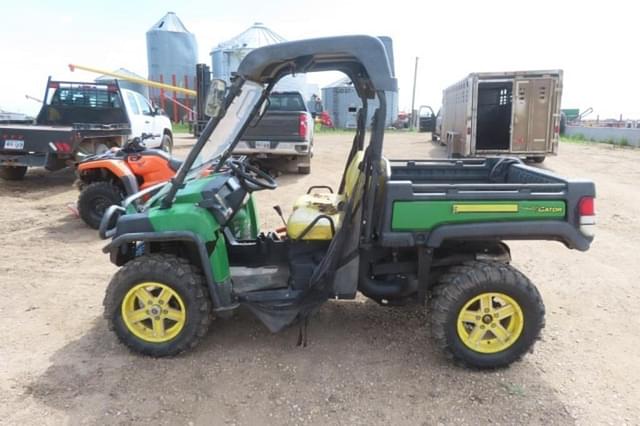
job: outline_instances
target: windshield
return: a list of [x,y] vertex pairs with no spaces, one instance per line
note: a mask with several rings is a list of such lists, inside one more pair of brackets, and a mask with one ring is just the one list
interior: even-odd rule
[[190,170],[190,174],[195,171],[199,170],[206,166],[211,165],[221,154],[227,150],[234,141],[245,123],[249,118],[251,112],[260,98],[264,89],[261,85],[247,80],[243,85],[240,93],[234,100],[220,120],[211,136],[205,144]]

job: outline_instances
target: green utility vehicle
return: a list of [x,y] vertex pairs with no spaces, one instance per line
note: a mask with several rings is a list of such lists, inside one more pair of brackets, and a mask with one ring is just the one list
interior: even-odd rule
[[[382,156],[387,96],[398,89],[381,39],[367,36],[345,36],[283,43],[256,49],[244,58],[230,86],[214,80],[207,102],[209,121],[174,179],[131,196],[120,206],[111,206],[100,225],[101,237],[113,239],[104,249],[120,269],[109,284],[105,299],[105,315],[119,339],[133,350],[151,356],[173,355],[193,347],[207,332],[212,316],[226,317],[243,304],[274,333],[293,323],[300,324],[300,344],[306,343],[306,320],[328,299],[354,299],[358,291],[382,305],[393,306],[427,302],[434,340],[444,351],[470,366],[491,368],[508,365],[529,350],[544,326],[544,308],[539,292],[523,274],[510,265],[510,250],[503,240],[554,240],[584,252],[593,240],[595,188],[592,182],[567,180],[509,158],[449,160],[389,160]],[[286,236],[259,229],[252,192],[277,188],[276,180],[244,159],[230,156],[247,126],[260,118],[274,84],[285,74],[337,70],[349,75],[362,101],[357,128],[339,188],[312,187],[296,201],[286,222]],[[371,123],[365,123],[366,111],[373,98],[379,102]]]

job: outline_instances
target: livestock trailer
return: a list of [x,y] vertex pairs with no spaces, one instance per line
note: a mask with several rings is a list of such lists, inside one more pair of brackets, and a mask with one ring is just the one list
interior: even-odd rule
[[473,73],[443,91],[442,122],[441,137],[450,157],[485,156],[509,154],[540,162],[548,155],[557,153],[559,136],[560,116],[560,106],[562,87],[562,70]]

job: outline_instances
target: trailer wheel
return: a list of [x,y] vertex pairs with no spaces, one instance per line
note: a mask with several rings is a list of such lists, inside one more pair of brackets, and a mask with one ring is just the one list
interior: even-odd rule
[[117,186],[110,182],[101,181],[92,183],[85,187],[80,194],[78,200],[78,212],[83,221],[89,226],[94,229],[98,229],[103,216],[107,208],[115,204],[120,204],[124,198],[121,191]]
[[437,345],[448,355],[466,365],[477,368],[494,368],[505,367],[518,360],[531,349],[544,325],[544,317],[545,309],[539,293],[533,284],[520,272],[510,265],[487,261],[473,261],[452,268],[440,278],[438,284],[432,291],[430,307],[432,334]]
[[212,318],[210,301],[203,277],[199,270],[187,260],[173,255],[156,253],[139,257],[127,263],[115,274],[107,289],[104,301],[104,316],[108,321],[110,329],[114,331],[119,340],[135,352],[155,357],[172,356],[196,346],[206,334]]
[[13,181],[22,180],[26,174],[27,170],[27,166],[0,166],[0,177],[4,179]]

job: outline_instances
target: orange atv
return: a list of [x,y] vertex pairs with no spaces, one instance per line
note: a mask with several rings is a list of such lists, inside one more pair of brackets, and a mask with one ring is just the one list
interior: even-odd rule
[[121,203],[126,197],[155,184],[167,181],[173,177],[182,163],[180,160],[173,159],[164,151],[145,148],[143,141],[154,136],[143,133],[140,138],[136,137],[130,140],[120,149],[114,149],[87,158],[78,163],[76,170],[80,183],[80,193],[77,205],[79,215],[87,225],[95,229],[99,227],[103,214],[109,206]]

